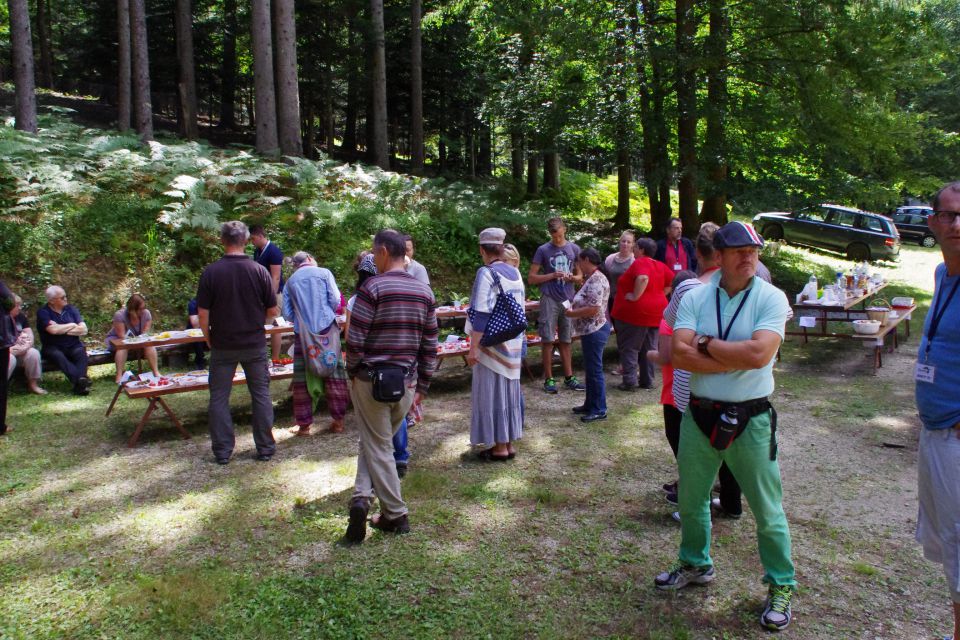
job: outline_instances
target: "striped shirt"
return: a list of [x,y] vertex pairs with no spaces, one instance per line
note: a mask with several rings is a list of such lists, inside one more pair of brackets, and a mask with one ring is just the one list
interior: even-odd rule
[[[674,290],[669,304],[664,311],[663,318],[664,322],[672,329],[676,321],[680,302],[686,293],[704,284],[698,278],[691,278],[678,284]],[[674,405],[679,411],[684,412],[689,402],[691,372],[680,369],[674,369],[673,373],[672,390],[674,401]]]
[[369,278],[358,290],[352,312],[347,341],[347,369],[351,377],[359,376],[361,366],[388,363],[407,367],[410,371],[409,376],[417,375],[417,392],[426,393],[436,364],[438,328],[435,312],[435,299],[430,288],[403,271],[391,271]]

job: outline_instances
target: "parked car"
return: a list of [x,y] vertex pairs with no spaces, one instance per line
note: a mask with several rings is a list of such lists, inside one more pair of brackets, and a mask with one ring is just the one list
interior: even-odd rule
[[900,236],[891,219],[882,215],[834,204],[821,204],[804,208],[794,212],[768,212],[757,214],[752,221],[754,225],[764,237],[843,253],[852,261],[884,259],[894,259],[900,252]]
[[892,216],[894,224],[898,230],[902,239],[918,242],[921,246],[933,248],[936,244],[936,240],[927,224],[927,219],[933,212],[932,206],[924,205],[900,206]]

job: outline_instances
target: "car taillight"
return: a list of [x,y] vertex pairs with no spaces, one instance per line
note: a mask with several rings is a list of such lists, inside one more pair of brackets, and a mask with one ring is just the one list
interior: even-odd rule
[[894,238],[886,238],[884,242],[886,246],[890,246],[891,247],[895,245],[896,241]]

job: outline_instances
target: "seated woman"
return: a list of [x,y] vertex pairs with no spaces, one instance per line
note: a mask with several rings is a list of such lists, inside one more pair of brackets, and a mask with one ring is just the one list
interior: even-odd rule
[[48,302],[37,310],[37,324],[42,346],[41,352],[44,358],[56,364],[73,385],[73,392],[78,395],[88,395],[92,384],[87,376],[87,353],[79,337],[88,334],[88,328],[78,310],[72,305],[68,304],[65,289],[53,284],[44,291]]
[[145,305],[145,299],[139,294],[134,294],[128,300],[125,308],[117,311],[113,317],[111,329],[106,337],[106,345],[108,350],[113,353],[116,365],[116,383],[120,384],[124,373],[128,354],[146,358],[155,376],[160,377],[157,361],[157,352],[155,347],[147,347],[135,350],[121,349],[116,349],[112,343],[112,339],[138,336],[149,333],[152,323],[152,315]]
[[48,393],[39,385],[42,373],[40,352],[34,347],[34,335],[26,317],[22,312],[22,298],[18,295],[14,296],[15,304],[9,315],[13,319],[16,335],[16,342],[10,349],[10,355],[7,376],[9,380],[18,365],[23,369],[29,389],[33,394],[44,395]]

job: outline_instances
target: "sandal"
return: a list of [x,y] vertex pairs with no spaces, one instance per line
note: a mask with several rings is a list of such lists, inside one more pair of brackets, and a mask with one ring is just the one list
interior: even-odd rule
[[491,462],[497,461],[498,462],[504,462],[510,460],[513,456],[509,453],[505,455],[493,454],[493,448],[488,449],[484,449],[477,454],[477,458],[482,461]]
[[311,436],[311,428],[308,424],[307,426],[298,426],[297,430],[292,432],[294,435],[304,437]]

